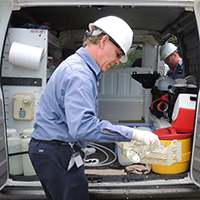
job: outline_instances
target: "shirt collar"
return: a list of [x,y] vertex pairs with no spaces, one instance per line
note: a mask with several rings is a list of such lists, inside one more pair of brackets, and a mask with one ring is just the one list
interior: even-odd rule
[[183,62],[183,60],[181,59],[178,64],[180,66],[182,66]]
[[82,47],[80,48],[75,52],[83,59],[84,59],[84,60],[90,68],[93,71],[97,78],[97,80],[99,80],[101,76],[101,72],[100,68],[92,57],[89,53],[85,48]]

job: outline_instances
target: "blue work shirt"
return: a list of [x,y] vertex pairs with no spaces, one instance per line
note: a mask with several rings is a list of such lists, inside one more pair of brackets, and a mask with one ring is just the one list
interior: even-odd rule
[[[36,121],[34,125],[34,130],[32,134],[32,137],[38,140],[59,140],[59,141],[75,143],[82,148],[86,147],[88,142],[107,142],[105,143],[120,141],[130,141],[132,137],[132,129],[128,127],[119,125],[114,125],[105,120],[100,121],[97,116],[98,106],[98,93],[99,81],[101,74],[101,70],[93,58],[85,48],[81,47],[72,55],[62,62],[52,75],[47,84],[43,94],[42,95],[36,113]],[[104,132],[105,129],[111,132],[111,133]]]
[[168,76],[173,79],[175,79],[184,78],[183,63],[182,59],[181,62],[180,60],[177,66],[175,72],[173,69],[169,69],[167,73],[167,77]]

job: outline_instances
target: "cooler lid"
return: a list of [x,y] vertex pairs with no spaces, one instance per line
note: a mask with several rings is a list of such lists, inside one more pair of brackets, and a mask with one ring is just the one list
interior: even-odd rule
[[177,133],[175,129],[172,127],[168,127],[166,128],[162,128],[154,131],[155,134],[158,135],[159,139],[162,140],[172,140],[176,139],[178,140],[187,139],[191,137],[192,133]]

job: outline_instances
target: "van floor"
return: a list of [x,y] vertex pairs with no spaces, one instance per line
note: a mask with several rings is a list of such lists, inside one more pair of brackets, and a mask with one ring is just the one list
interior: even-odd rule
[[[188,177],[188,172],[186,172],[179,174],[161,174],[155,173],[151,171],[150,173],[146,174],[137,174],[126,172],[126,170],[124,169],[112,169],[108,167],[106,168],[102,168],[100,167],[91,169],[86,167],[85,172],[86,175],[89,183],[118,182],[123,182],[121,183],[130,182],[156,180],[164,180],[183,179],[187,177]],[[38,177],[36,175],[34,176],[13,175],[10,175],[10,178],[14,181],[38,181]]]
[[106,174],[100,174],[96,173],[91,174],[90,170],[86,170],[86,174],[89,182],[93,183],[94,182],[100,183],[103,182],[123,182],[121,183],[130,182],[155,180],[162,180],[183,179],[187,177],[188,177],[188,172],[183,173],[179,174],[158,174],[151,171],[149,174],[139,174],[127,173],[124,175],[117,175],[111,171],[109,170],[107,170],[110,174],[104,172],[106,172],[106,170],[104,170],[102,172]]

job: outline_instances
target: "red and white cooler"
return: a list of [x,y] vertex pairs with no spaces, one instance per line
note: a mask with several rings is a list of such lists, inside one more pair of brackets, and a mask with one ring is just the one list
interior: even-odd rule
[[195,94],[190,94],[180,93],[175,103],[172,116],[172,123],[171,121],[172,126],[177,132],[184,133],[192,133],[193,131],[194,124],[195,112],[196,103],[197,95]]

